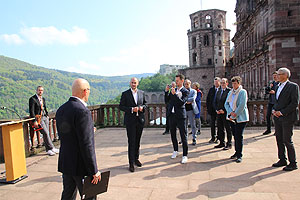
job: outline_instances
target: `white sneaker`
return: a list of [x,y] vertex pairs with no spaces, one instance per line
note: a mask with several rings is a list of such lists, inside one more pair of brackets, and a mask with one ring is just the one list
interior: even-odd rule
[[52,150],[48,150],[47,153],[49,156],[54,156],[55,154]]
[[59,149],[55,148],[54,148],[52,149],[51,150],[51,151],[57,154],[59,153]]
[[183,156],[182,159],[181,163],[183,164],[187,163],[188,159],[188,157],[187,156]]
[[173,159],[175,159],[177,157],[178,153],[177,151],[174,151],[171,157]]

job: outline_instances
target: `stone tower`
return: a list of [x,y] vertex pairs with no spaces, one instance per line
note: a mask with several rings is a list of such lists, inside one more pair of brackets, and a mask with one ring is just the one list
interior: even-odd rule
[[196,81],[200,83],[201,90],[203,90],[205,97],[210,87],[213,85],[213,79],[215,76],[224,77],[226,76],[225,71],[225,64],[229,61],[230,53],[230,30],[226,28],[226,11],[216,9],[212,9],[208,10],[201,10],[190,15],[191,23],[191,29],[187,32],[188,37],[189,53],[189,66],[191,67],[178,71],[183,74],[194,83]]

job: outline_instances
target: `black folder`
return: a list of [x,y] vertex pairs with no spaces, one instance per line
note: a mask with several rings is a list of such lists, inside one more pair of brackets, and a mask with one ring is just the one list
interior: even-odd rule
[[108,186],[109,181],[110,171],[106,171],[106,172],[101,173],[101,181],[96,184],[92,184],[91,182],[93,178],[94,177],[89,176],[84,178],[83,190],[82,199],[86,199],[97,195],[102,193],[107,192]]

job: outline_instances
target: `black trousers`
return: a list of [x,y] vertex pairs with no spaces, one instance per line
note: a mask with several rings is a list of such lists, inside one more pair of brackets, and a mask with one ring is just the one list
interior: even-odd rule
[[230,124],[234,138],[235,148],[235,154],[238,158],[242,157],[243,143],[243,134],[246,124],[246,122],[236,123],[230,122]]
[[227,138],[227,144],[232,144],[232,133],[230,125],[228,120],[226,120],[226,114],[218,114],[217,117],[217,126],[218,130],[217,133],[217,137],[220,142],[220,144],[225,144],[225,130],[226,128]]
[[175,114],[172,114],[168,117],[170,117],[170,126],[171,138],[173,146],[174,151],[178,151],[178,144],[176,132],[176,128],[178,127],[180,134],[182,144],[183,148],[183,156],[187,156],[188,152],[187,136],[186,123],[186,119],[184,118],[180,118],[180,119],[175,116]]
[[210,125],[211,127],[211,139],[215,140],[217,136],[216,133],[216,128],[215,124],[217,116],[216,112],[215,114],[210,115],[211,117]]
[[267,112],[266,116],[267,128],[268,131],[271,131],[271,123],[272,117],[271,119],[272,113],[272,109],[274,105],[275,104],[271,104],[269,103],[267,107]]
[[127,134],[128,142],[128,152],[129,164],[133,164],[135,161],[139,159],[139,154],[141,135],[142,137],[143,126],[142,124],[138,122],[138,120],[134,123],[126,125]]
[[170,122],[169,117],[168,115],[166,118],[166,123],[165,132],[169,132],[170,128],[170,124],[169,120]]
[[[62,193],[61,200],[76,200],[77,192],[78,189],[79,191],[79,193],[82,198],[83,186],[83,181],[84,177],[82,176],[74,176],[63,174],[63,191]],[[87,199],[90,200],[95,200],[97,199],[96,195],[95,197],[89,198]]]
[[275,131],[277,144],[278,150],[278,156],[280,160],[286,160],[286,155],[285,148],[287,149],[288,155],[288,159],[290,163],[296,163],[296,155],[294,145],[292,140],[293,132],[293,124],[295,123],[288,121],[289,122],[277,120],[279,119],[275,117],[274,116],[275,127]]

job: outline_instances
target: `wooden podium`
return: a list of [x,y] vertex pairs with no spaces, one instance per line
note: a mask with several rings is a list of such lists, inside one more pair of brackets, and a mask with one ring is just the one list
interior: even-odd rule
[[3,145],[4,155],[6,174],[5,178],[0,179],[0,183],[16,183],[27,177],[26,163],[25,154],[24,142],[23,129],[23,122],[29,121],[33,119],[33,118],[24,120],[17,121],[13,121],[0,124],[0,127],[2,127],[2,133]]

